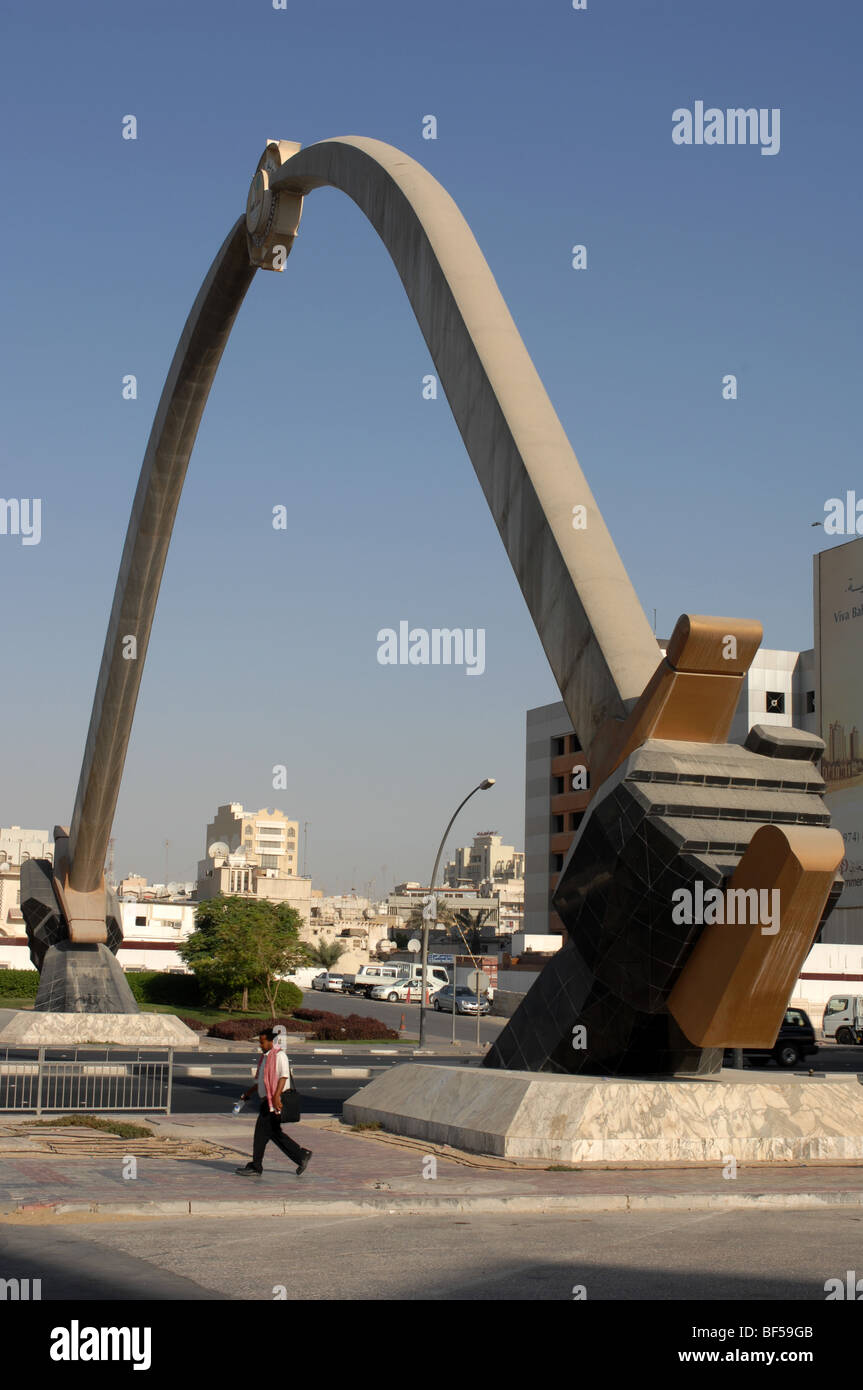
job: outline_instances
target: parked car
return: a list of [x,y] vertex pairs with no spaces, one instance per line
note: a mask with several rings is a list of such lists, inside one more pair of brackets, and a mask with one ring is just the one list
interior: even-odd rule
[[[477,994],[464,985],[460,985],[455,988],[455,1010],[457,1014],[477,1014]],[[453,987],[449,985],[442,988],[434,995],[433,1002],[434,1010],[453,1012]],[[490,1012],[490,1002],[487,994],[480,994],[479,1014],[486,1014]]]
[[846,994],[832,996],[827,1002],[823,1018],[822,1027],[825,1038],[834,1038],[837,1043],[845,1045],[863,1044],[863,996]]
[[[419,1003],[422,991],[421,970],[417,967],[417,974],[413,976],[405,976],[375,987],[371,991],[371,999]],[[427,986],[432,999],[436,993],[450,982],[446,972],[439,967],[427,967]]]
[[346,984],[345,977],[335,974],[329,974],[327,979],[323,987],[325,992],[343,992]]
[[[774,1046],[766,1049],[743,1048],[743,1058],[756,1066],[766,1066],[772,1058],[780,1067],[789,1068],[802,1064],[807,1056],[818,1052],[814,1029],[808,1016],[802,1009],[792,1008],[787,1010]],[[725,1049],[725,1065],[730,1063],[732,1056],[731,1050]]]
[[328,971],[322,971],[313,978],[311,982],[311,988],[316,991],[321,991],[325,990],[328,977]]

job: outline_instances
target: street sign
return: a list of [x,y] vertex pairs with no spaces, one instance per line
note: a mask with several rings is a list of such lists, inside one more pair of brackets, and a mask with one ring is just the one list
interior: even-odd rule
[[428,958],[429,963],[436,964],[450,964],[453,962],[453,958],[452,954],[446,953],[429,953]]
[[481,993],[487,990],[490,982],[489,977],[485,972],[473,970],[468,974],[466,983],[469,990],[474,993],[479,992]]

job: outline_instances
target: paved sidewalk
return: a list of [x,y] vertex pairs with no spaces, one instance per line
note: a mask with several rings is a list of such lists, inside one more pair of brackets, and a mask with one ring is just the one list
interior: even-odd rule
[[[173,1158],[138,1157],[136,1178],[123,1177],[130,1167],[113,1139],[110,1153],[94,1156],[91,1142],[85,1155],[45,1152],[50,1132],[37,1129],[39,1150],[27,1153],[31,1140],[2,1141],[0,1157],[0,1222],[180,1215],[347,1214],[465,1212],[581,1213],[648,1210],[812,1209],[826,1207],[863,1208],[863,1163],[740,1165],[736,1179],[724,1178],[721,1163],[710,1167],[658,1165],[550,1171],[543,1167],[475,1156],[385,1134],[361,1134],[331,1118],[309,1119],[289,1129],[298,1142],[314,1151],[314,1159],[301,1179],[280,1152],[269,1146],[262,1178],[239,1178],[233,1170],[250,1157],[254,1116],[137,1117],[157,1134],[219,1146],[217,1156]],[[136,1141],[124,1141],[124,1154],[134,1154]]]

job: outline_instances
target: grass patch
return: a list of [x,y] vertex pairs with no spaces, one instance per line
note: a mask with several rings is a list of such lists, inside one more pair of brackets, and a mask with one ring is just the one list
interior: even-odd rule
[[543,1171],[565,1171],[569,1172],[580,1171],[580,1169],[577,1165],[561,1164],[554,1164],[546,1167]]
[[259,1011],[250,1010],[246,1012],[238,1011],[221,1010],[208,1006],[180,1006],[168,1004],[160,1004],[140,1003],[141,1012],[173,1015],[179,1017],[190,1017],[208,1025],[233,1019],[241,1019],[259,1016]]
[[68,1114],[48,1120],[25,1121],[27,1127],[43,1127],[47,1128],[68,1127],[87,1127],[126,1139],[153,1137],[153,1132],[149,1127],[122,1121],[104,1119],[90,1114]]
[[352,1132],[369,1131],[378,1131],[383,1128],[382,1123],[378,1121],[370,1122],[357,1122],[351,1126]]

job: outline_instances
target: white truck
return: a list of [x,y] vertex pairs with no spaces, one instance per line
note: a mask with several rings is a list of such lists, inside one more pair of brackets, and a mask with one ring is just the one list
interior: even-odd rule
[[859,995],[842,994],[831,996],[825,1007],[822,1025],[822,1030],[825,1038],[834,1038],[837,1043],[846,1045],[863,1044],[863,996]]
[[284,977],[287,981],[295,984],[301,989],[306,990],[311,988],[313,980],[322,973],[320,967],[300,967]]
[[373,988],[407,977],[409,967],[407,963],[391,964],[374,964],[363,965],[356,973],[352,984],[348,986],[347,992],[354,995],[361,995],[367,998],[371,996],[371,992]]

